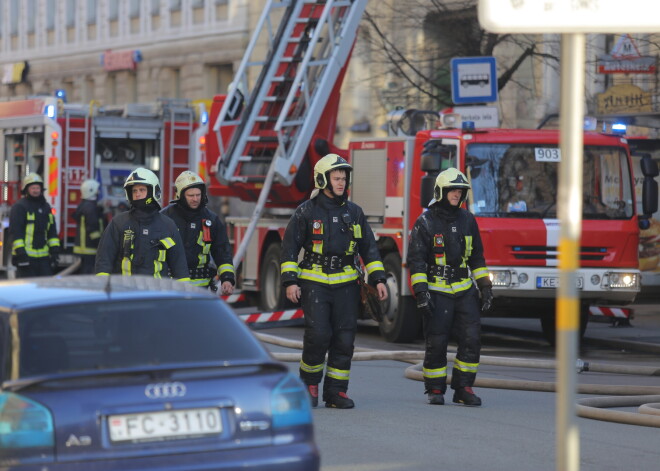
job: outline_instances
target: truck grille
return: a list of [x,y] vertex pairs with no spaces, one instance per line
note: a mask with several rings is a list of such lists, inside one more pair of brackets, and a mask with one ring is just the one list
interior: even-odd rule
[[[558,259],[558,248],[555,246],[512,246],[512,254],[515,259],[524,260],[541,260]],[[580,260],[597,261],[604,260],[607,255],[607,248],[603,247],[580,247]]]

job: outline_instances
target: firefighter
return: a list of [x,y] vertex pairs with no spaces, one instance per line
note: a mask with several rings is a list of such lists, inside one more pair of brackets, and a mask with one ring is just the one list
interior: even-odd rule
[[450,334],[455,332],[458,346],[451,377],[451,386],[454,391],[453,402],[470,406],[481,406],[481,400],[472,390],[479,363],[480,353],[480,314],[490,309],[493,299],[490,280],[483,253],[483,247],[477,223],[473,215],[459,206],[466,200],[470,186],[464,174],[454,168],[449,168],[437,176],[434,188],[434,197],[429,205],[429,209],[421,214],[415,223],[411,233],[407,261],[417,306],[423,318],[425,345],[425,355],[423,366],[425,389],[430,404],[444,405],[447,375],[447,347]]
[[91,179],[86,179],[81,186],[81,201],[72,216],[77,224],[77,229],[73,251],[76,254],[80,256],[81,262],[79,273],[84,274],[93,274],[98,244],[104,228],[104,215],[103,208],[97,203],[100,185],[98,181]]
[[53,268],[57,266],[60,247],[55,220],[50,206],[43,195],[44,189],[43,179],[37,173],[30,173],[22,180],[22,191],[23,197],[13,205],[10,212],[9,227],[10,240],[13,240],[12,247],[12,264],[17,267],[17,278],[23,278],[33,276],[53,276]]
[[[284,235],[281,258],[281,275],[287,298],[294,303],[301,302],[305,320],[302,358],[299,369],[300,377],[307,386],[312,405],[318,406],[319,385],[325,373],[323,384],[323,397],[326,407],[346,409],[354,407],[354,402],[346,395],[354,346],[360,297],[356,264],[362,258],[371,283],[377,287],[380,300],[386,299],[385,274],[373,233],[360,207],[346,199],[352,168],[343,158],[335,154],[329,154],[318,161],[314,168],[315,189],[309,200],[301,204],[290,219]],[[304,247],[304,257],[299,264],[298,259],[300,249]],[[328,356],[326,367],[325,362],[326,352]]]
[[[183,171],[175,181],[175,199],[165,208],[161,212],[171,218],[176,224],[183,241],[191,283],[201,287],[208,287],[217,291],[216,281],[220,282],[221,295],[232,294],[235,283],[235,275],[230,245],[225,226],[216,214],[207,208],[208,201],[206,185],[200,176],[190,171]],[[215,261],[215,267],[210,264]]]
[[161,196],[161,190],[158,178],[151,170],[139,168],[130,173],[124,184],[125,195],[130,205],[129,211],[116,215],[104,231],[99,242],[95,265],[95,271],[97,275],[119,274],[128,276],[140,274],[161,278],[170,276],[182,280],[188,280],[188,272],[182,240],[175,224],[171,219],[159,212],[161,208],[158,202]]

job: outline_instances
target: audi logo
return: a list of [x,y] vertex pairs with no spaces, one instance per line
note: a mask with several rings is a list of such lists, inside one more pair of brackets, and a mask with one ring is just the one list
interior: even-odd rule
[[148,384],[145,389],[145,396],[151,399],[157,399],[181,397],[185,396],[186,392],[186,386],[180,382],[173,382],[169,383],[162,383]]

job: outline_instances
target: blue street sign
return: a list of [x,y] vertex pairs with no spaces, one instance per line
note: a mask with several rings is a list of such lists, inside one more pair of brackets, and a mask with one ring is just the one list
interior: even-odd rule
[[498,98],[497,89],[497,80],[496,61],[494,57],[465,57],[451,59],[451,79],[452,99],[455,104],[485,103],[496,102]]

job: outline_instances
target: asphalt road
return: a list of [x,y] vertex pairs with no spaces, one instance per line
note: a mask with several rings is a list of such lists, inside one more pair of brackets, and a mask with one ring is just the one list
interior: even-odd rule
[[[460,469],[480,471],[555,470],[555,393],[539,392],[486,388],[475,388],[485,404],[478,409],[451,404],[451,392],[446,395],[448,405],[438,406],[427,405],[422,382],[404,378],[405,369],[411,364],[395,361],[355,362],[352,367],[349,394],[357,403],[354,410],[338,410],[321,407],[314,410],[315,431],[321,454],[322,471],[347,471]],[[577,417],[580,442],[580,469],[599,471],[616,470],[657,471],[660,465],[660,430],[656,428],[607,422]],[[485,327],[483,355],[552,359],[554,351],[532,327],[513,332],[504,325],[501,329]],[[657,354],[612,346],[591,345],[588,340],[580,353],[587,361],[614,364],[660,366]],[[500,367],[483,365],[478,377],[511,380],[554,381],[554,370]],[[578,374],[578,383],[660,386],[658,377],[589,373]],[[375,327],[361,325],[356,345],[370,348],[422,350],[421,341],[406,345],[395,345],[382,342]],[[259,332],[302,340],[302,327],[266,329]],[[272,352],[296,352],[292,349],[269,345]],[[611,327],[595,323],[594,331]],[[297,371],[297,363],[288,363],[293,371]],[[631,335],[629,330],[622,330],[622,335]],[[620,408],[632,413],[636,408]]]

